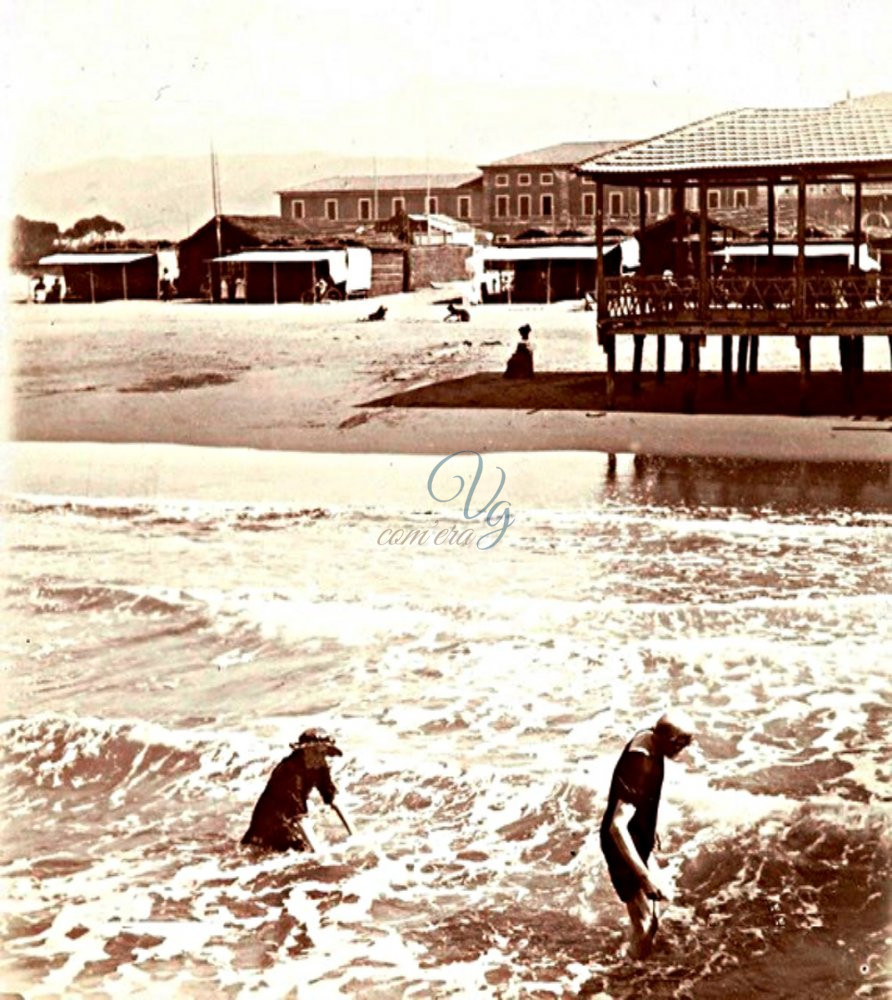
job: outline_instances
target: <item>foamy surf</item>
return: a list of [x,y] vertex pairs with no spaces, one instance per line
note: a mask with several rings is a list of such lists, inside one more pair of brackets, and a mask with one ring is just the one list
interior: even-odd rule
[[[425,489],[432,461],[416,457],[273,457],[262,470],[251,453],[172,457],[176,488],[145,491],[138,452],[87,448],[51,465],[31,461],[5,504],[8,587],[4,600],[6,716],[2,724],[5,983],[26,995],[284,996],[297,985],[301,996],[612,997],[879,995],[890,985],[884,964],[889,875],[887,685],[890,529],[887,471],[867,471],[855,492],[850,471],[787,474],[754,468],[643,467],[628,456],[613,470],[594,456],[500,457],[515,520],[491,551],[453,545],[379,544],[385,527],[463,524],[461,504],[438,506]],[[652,961],[639,967],[624,959],[623,912],[605,877],[595,834],[615,758],[633,730],[654,719],[667,702],[682,702],[698,724],[701,760],[667,767],[660,859],[677,885]],[[318,856],[256,854],[237,845],[267,774],[299,732],[310,724],[329,728],[346,752],[333,775],[358,832],[350,838],[317,798],[311,815],[323,848]],[[243,496],[227,496],[226,480],[245,484]],[[83,490],[88,477],[106,493]]]

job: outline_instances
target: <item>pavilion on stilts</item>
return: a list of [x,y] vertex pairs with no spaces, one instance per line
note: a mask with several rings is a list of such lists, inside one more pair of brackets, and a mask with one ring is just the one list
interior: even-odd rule
[[[788,337],[798,347],[801,395],[804,400],[810,375],[811,337],[832,335],[839,338],[840,364],[847,395],[854,393],[864,366],[864,337],[887,336],[892,351],[892,276],[858,271],[858,262],[865,258],[861,192],[865,185],[892,184],[892,108],[851,103],[811,109],[747,109],[726,113],[611,151],[583,163],[576,169],[595,184],[597,260],[597,335],[607,361],[607,403],[614,405],[617,336],[633,336],[633,385],[639,382],[645,338],[653,334],[657,343],[657,381],[664,380],[666,335],[679,335],[683,346],[682,370],[687,373],[686,408],[694,407],[701,344],[710,336],[722,337],[722,368],[726,393],[757,368],[759,338],[766,335]],[[606,275],[603,267],[605,186],[638,187],[641,234],[645,231],[646,190],[670,188],[674,234],[674,267],[660,274]],[[708,206],[720,199],[711,193],[728,187],[765,189],[766,238],[763,251],[768,266],[743,276],[726,266],[720,273],[722,254],[715,251]],[[807,227],[808,189],[814,185],[844,186],[851,191],[851,227],[846,237],[854,266],[838,273],[806,266],[815,245]],[[777,233],[777,191],[795,191],[796,217],[795,247],[782,263]],[[695,199],[698,210],[694,227],[686,205]],[[734,376],[734,337],[737,341],[737,380]]]

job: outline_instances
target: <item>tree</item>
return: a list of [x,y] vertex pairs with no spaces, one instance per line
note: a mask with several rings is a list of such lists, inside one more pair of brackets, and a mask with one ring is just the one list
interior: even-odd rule
[[43,256],[52,252],[59,235],[59,228],[56,223],[31,220],[17,215],[12,222],[12,235],[10,253],[10,266],[14,269],[23,269],[33,265]]
[[120,223],[100,215],[89,218],[83,218],[79,220],[71,227],[63,233],[66,238],[76,240],[83,239],[89,236],[104,237],[111,233],[119,234],[125,232],[125,227]]

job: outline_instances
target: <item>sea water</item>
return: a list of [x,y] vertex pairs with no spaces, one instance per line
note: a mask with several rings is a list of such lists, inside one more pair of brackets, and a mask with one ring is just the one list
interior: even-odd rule
[[[491,500],[501,466],[511,522],[495,546],[480,548],[481,523],[427,481],[436,459],[357,456],[327,459],[339,475],[337,488],[298,456],[293,488],[234,500],[254,474],[248,458],[220,452],[178,490],[148,489],[136,447],[125,453],[141,495],[123,495],[95,474],[92,493],[73,492],[59,457],[7,491],[4,503],[7,585],[4,610],[3,835],[4,989],[35,996],[242,997],[882,997],[889,988],[889,650],[892,483],[889,466],[792,467],[620,459],[615,468],[598,455],[486,456],[478,507]],[[625,957],[625,909],[613,895],[596,842],[613,764],[627,739],[670,704],[681,705],[697,723],[696,753],[667,765],[657,858],[676,885],[651,960],[636,964]],[[314,796],[310,814],[323,849],[316,855],[264,854],[238,845],[269,771],[308,725],[328,728],[344,751],[332,771],[354,835]],[[208,463],[228,470],[214,490]]]

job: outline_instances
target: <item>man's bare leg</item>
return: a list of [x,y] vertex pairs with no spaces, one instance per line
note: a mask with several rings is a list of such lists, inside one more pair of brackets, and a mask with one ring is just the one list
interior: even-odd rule
[[628,952],[633,959],[646,959],[650,953],[658,927],[658,921],[651,902],[645,894],[643,890],[639,890],[638,894],[626,904],[632,926],[632,936]]

